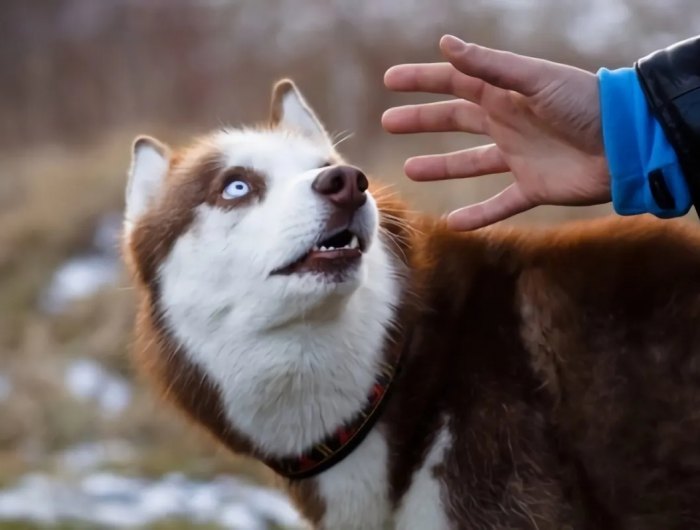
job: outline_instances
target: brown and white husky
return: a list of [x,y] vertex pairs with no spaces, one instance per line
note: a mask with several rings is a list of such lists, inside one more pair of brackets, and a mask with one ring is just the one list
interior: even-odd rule
[[330,530],[562,529],[666,530],[700,528],[700,231],[691,226],[645,219],[611,219],[540,231],[496,227],[465,234],[450,233],[438,220],[410,213],[382,191],[374,192],[360,169],[345,164],[313,112],[290,81],[281,81],[274,89],[270,122],[264,127],[220,130],[174,152],[151,138],[136,140],[126,197],[124,247],[140,299],[135,349],[139,364],[171,401],[233,451],[259,459],[282,476],[289,493],[314,528]]

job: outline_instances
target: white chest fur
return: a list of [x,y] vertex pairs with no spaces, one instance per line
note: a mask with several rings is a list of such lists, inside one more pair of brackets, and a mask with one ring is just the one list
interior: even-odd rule
[[320,530],[382,530],[390,527],[391,513],[388,496],[388,447],[384,437],[376,427],[352,454],[329,470],[320,475],[318,481],[320,494],[326,507]]
[[413,476],[409,489],[401,501],[397,512],[395,530],[420,530],[424,529],[437,530],[449,530],[450,526],[445,510],[442,491],[442,484],[434,472],[436,467],[443,462],[444,457],[451,444],[451,438],[447,427],[443,426],[435,440],[422,465]]
[[319,530],[449,530],[450,524],[446,514],[441,482],[433,471],[442,462],[451,442],[451,437],[447,429],[443,426],[419,469],[414,473],[408,490],[399,503],[395,513],[389,499],[388,447],[384,436],[378,428],[371,432],[366,439],[351,455],[319,477],[319,492],[324,501],[326,511]]

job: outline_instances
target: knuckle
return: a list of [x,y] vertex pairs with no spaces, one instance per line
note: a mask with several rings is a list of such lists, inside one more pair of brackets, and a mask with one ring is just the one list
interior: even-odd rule
[[488,149],[484,148],[479,148],[473,152],[473,156],[471,157],[473,166],[477,170],[481,170],[485,168],[488,164],[487,163]]
[[469,128],[469,119],[466,107],[458,102],[452,104],[450,116],[453,127],[458,130],[465,131]]
[[455,104],[451,104],[448,110],[447,117],[448,124],[451,130],[464,130],[465,124],[465,120],[462,112],[459,106]]

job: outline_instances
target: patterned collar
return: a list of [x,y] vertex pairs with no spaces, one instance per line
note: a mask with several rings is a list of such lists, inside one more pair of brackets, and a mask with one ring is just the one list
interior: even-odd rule
[[358,414],[320,442],[314,445],[302,454],[298,456],[279,459],[266,459],[262,461],[274,471],[284,477],[292,480],[312,477],[328,469],[345,458],[361,443],[371,430],[379,417],[394,380],[399,372],[400,363],[405,347],[396,349],[398,353],[388,361],[382,361],[379,368],[380,371],[368,395],[366,404]]

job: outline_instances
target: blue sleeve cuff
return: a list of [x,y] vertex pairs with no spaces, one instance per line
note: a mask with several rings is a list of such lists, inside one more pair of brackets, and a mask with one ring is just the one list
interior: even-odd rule
[[660,124],[652,114],[645,97],[634,68],[624,68],[612,71],[602,68],[598,72],[603,140],[611,181],[611,190],[614,209],[618,214],[627,215],[650,213],[663,218],[675,217],[686,214],[692,205],[690,194],[676,154],[666,137]]

